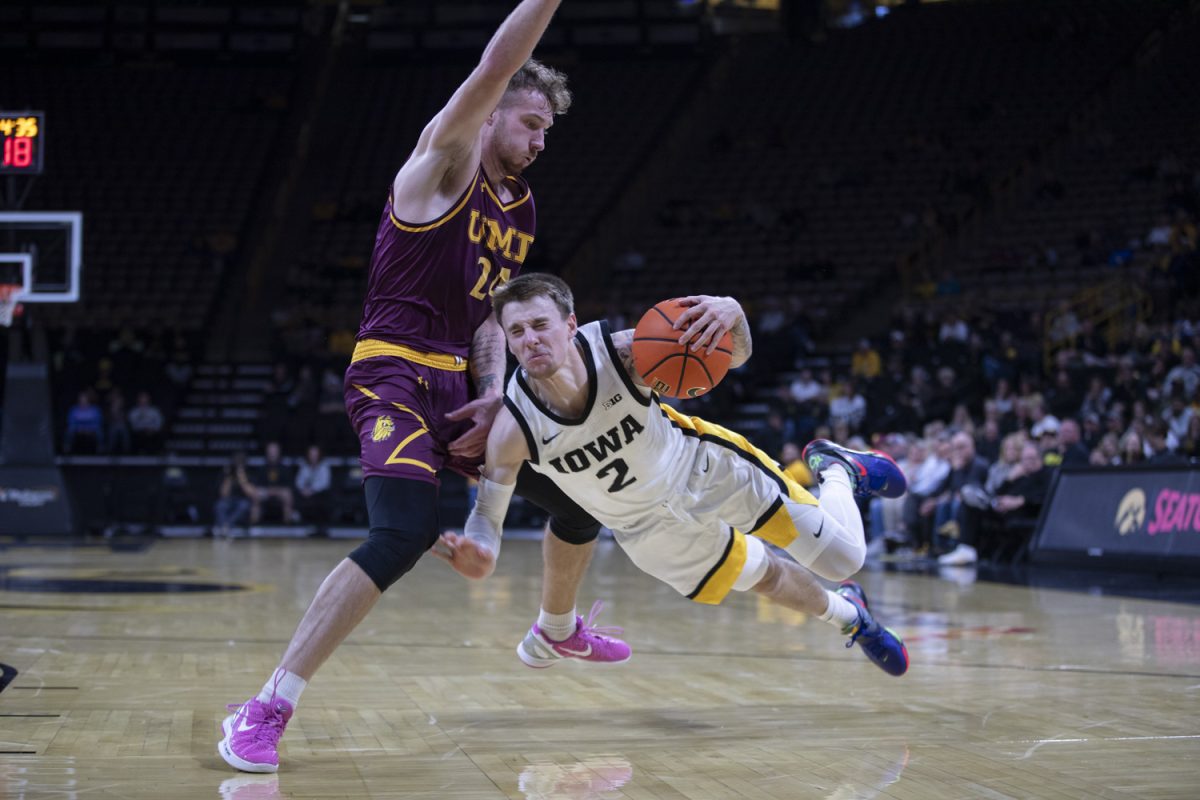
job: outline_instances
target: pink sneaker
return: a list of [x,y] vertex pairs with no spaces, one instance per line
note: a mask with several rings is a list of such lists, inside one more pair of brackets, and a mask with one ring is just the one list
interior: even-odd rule
[[291,704],[280,698],[273,698],[272,703],[263,703],[254,697],[242,704],[232,704],[226,707],[235,713],[225,718],[222,726],[225,737],[218,745],[218,752],[227,763],[242,771],[256,773],[273,773],[277,771],[279,762],[277,749],[279,741],[294,710]]
[[517,649],[518,656],[527,666],[535,668],[547,668],[564,659],[574,658],[597,663],[624,663],[631,658],[631,649],[626,643],[614,637],[623,631],[618,627],[595,627],[592,623],[603,607],[603,602],[598,600],[593,606],[586,621],[576,616],[577,630],[571,637],[561,642],[548,639],[535,622]]

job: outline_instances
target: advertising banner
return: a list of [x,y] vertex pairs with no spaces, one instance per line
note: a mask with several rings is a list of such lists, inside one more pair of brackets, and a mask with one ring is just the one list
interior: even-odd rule
[[1092,559],[1148,560],[1185,567],[1188,559],[1194,559],[1190,566],[1200,565],[1200,469],[1183,467],[1134,469],[1062,470],[1059,474],[1033,540],[1031,556],[1034,561],[1059,560],[1064,555]]

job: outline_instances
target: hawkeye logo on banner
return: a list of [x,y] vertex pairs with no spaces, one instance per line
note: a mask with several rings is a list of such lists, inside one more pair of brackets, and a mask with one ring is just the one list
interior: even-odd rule
[[1146,526],[1147,506],[1146,492],[1136,487],[1126,494],[1118,507],[1114,524],[1119,534],[1123,536],[1145,529],[1147,534],[1153,536],[1158,534],[1189,531],[1200,532],[1200,493],[1175,491],[1166,487],[1157,492],[1153,505],[1153,515]]
[[1145,492],[1139,488],[1135,488],[1126,494],[1119,505],[1114,525],[1121,536],[1125,536],[1141,529],[1145,519],[1146,499]]
[[1141,556],[1170,558],[1180,556],[1200,559],[1200,469],[1143,468],[1139,469],[1065,470],[1058,475],[1052,496],[1048,499],[1035,540],[1034,549],[1099,557]]

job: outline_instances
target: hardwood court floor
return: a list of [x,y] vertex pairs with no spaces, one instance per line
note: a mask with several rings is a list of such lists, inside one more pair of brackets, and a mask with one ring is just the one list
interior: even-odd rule
[[350,548],[346,542],[159,541],[139,552],[113,552],[104,547],[0,549],[0,661],[20,671],[0,695],[0,793],[5,800],[148,798],[318,798],[681,800],[848,798],[1196,798],[1200,787],[1200,607],[977,582],[967,585],[927,576],[864,572],[861,579],[879,615],[906,638],[913,666],[900,680],[881,673],[827,625],[741,595],[716,608],[695,606],[635,570],[610,541],[599,548],[580,601],[608,600],[600,622],[624,625],[635,658],[615,668],[566,663],[540,673],[522,666],[513,651],[539,605],[540,553],[536,541],[506,541],[500,568],[491,580],[470,585],[430,558],[393,589],[312,682],[283,741],[284,769],[276,776],[239,775],[214,753],[225,703],[248,698],[269,675],[306,604],[327,572]]

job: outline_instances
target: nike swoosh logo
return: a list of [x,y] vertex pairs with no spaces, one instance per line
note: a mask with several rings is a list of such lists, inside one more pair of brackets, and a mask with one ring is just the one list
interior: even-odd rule
[[252,724],[248,725],[246,723],[246,718],[244,714],[238,719],[238,724],[236,728],[236,732],[246,732],[254,730],[256,726]]
[[544,445],[549,443],[559,436],[563,432],[559,431],[552,436],[547,438],[545,437],[542,438],[542,444]]
[[824,525],[823,518],[821,524],[817,532],[814,533],[814,538],[818,539],[821,537],[823,530],[823,523]]
[[709,459],[707,455],[706,456],[706,460],[705,465],[702,471],[702,472],[706,474],[709,470]]
[[588,644],[585,650],[573,650],[560,645],[556,648],[564,653],[585,658],[592,654],[592,648],[590,644]]

